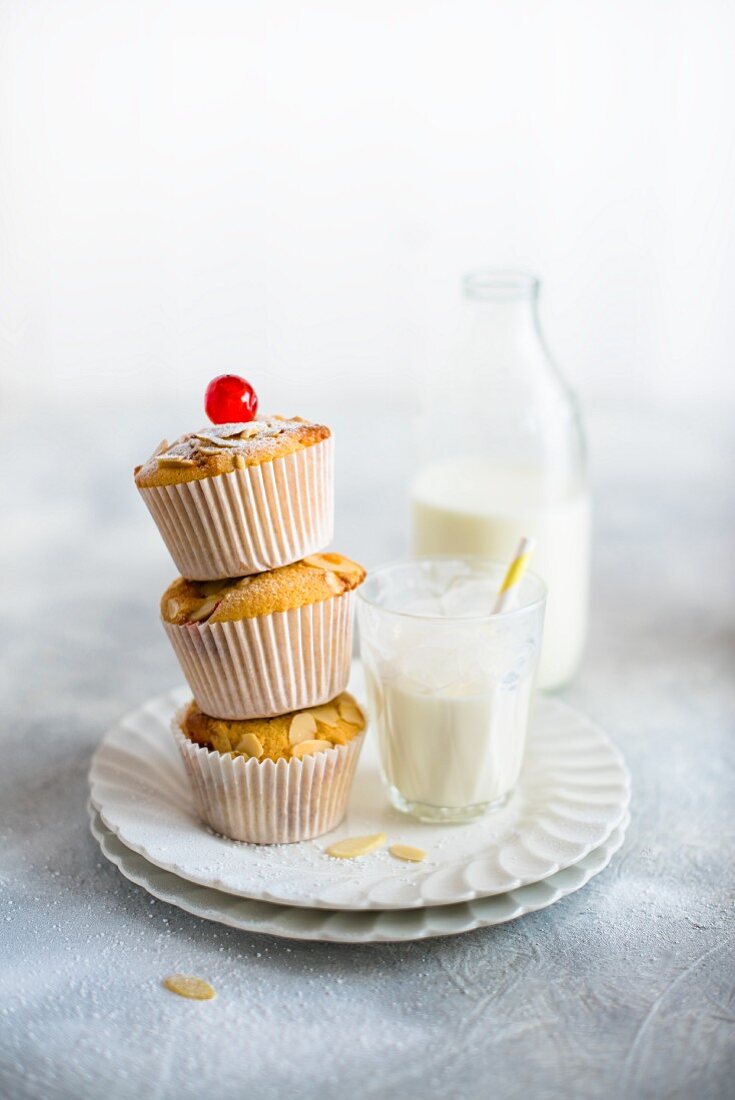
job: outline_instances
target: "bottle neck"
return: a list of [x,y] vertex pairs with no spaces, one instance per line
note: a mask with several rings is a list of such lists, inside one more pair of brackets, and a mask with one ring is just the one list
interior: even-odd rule
[[521,273],[500,271],[483,271],[470,274],[464,279],[464,331],[468,338],[481,344],[486,352],[495,352],[502,357],[502,353],[540,343],[541,339],[537,310],[540,283],[535,277]]
[[489,342],[500,347],[505,345],[512,346],[528,341],[537,340],[539,335],[536,302],[526,300],[502,302],[481,301],[470,298],[465,304],[466,326],[470,331],[482,336]]

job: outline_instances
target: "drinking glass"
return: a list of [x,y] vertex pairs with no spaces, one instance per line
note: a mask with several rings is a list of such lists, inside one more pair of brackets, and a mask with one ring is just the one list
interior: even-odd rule
[[498,615],[490,612],[508,563],[464,557],[428,557],[408,560],[372,571],[359,591],[358,620],[371,717],[377,727],[382,773],[391,801],[397,808],[426,821],[468,821],[503,806],[510,797],[521,770],[542,640],[546,587],[541,579],[528,571],[518,585],[515,607]]

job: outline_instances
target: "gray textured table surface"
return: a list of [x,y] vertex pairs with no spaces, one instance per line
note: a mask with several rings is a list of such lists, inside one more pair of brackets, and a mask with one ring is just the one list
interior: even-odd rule
[[[164,434],[186,423],[120,410],[116,430],[55,411],[52,435],[27,437],[23,418],[4,416],[2,660],[3,706],[0,857],[3,909],[1,923],[0,1094],[9,1098],[100,1097],[412,1097],[732,1097],[735,1068],[735,963],[733,959],[735,558],[732,480],[735,446],[723,416],[609,414],[591,422],[597,508],[592,632],[585,667],[564,696],[596,718],[622,747],[634,777],[633,818],[624,848],[607,870],[580,892],[547,910],[499,928],[418,944],[358,948],[281,942],[213,926],[150,899],[103,859],[87,830],[86,769],[101,732],[123,712],[180,680],[157,620],[157,598],[173,572],[153,527],[130,485],[130,467]],[[402,550],[406,520],[401,478],[409,461],[401,431],[388,433],[380,465],[369,461],[370,429],[334,412],[340,442],[338,547],[373,564]],[[196,1005],[161,989],[161,977],[176,969],[209,977],[219,993],[215,1002]]]

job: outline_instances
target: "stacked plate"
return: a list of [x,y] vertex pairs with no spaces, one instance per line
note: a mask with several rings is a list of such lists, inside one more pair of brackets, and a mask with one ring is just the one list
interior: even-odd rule
[[[538,698],[521,781],[509,804],[500,812],[468,825],[425,825],[392,810],[381,787],[375,742],[368,736],[344,822],[327,837],[292,845],[270,846],[245,845],[213,834],[196,818],[186,777],[169,727],[172,714],[188,698],[186,688],[152,699],[109,731],[95,755],[90,772],[92,831],[106,857],[128,878],[158,898],[199,916],[245,930],[290,938],[354,943],[411,940],[458,933],[504,922],[545,907],[583,886],[606,866],[621,845],[628,820],[629,777],[621,755],[597,726],[558,699]],[[422,863],[401,863],[385,849],[354,860],[334,860],[323,851],[338,838],[384,832],[391,842],[420,846],[428,855]],[[361,698],[361,671],[356,665],[349,690]]]

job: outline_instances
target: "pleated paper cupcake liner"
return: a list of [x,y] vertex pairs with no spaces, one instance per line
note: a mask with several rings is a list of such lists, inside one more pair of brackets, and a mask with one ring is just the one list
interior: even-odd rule
[[361,732],[347,744],[298,759],[258,760],[218,753],[189,741],[181,731],[180,724],[184,716],[182,711],[175,716],[172,727],[191,785],[198,814],[216,833],[241,841],[258,844],[292,843],[317,837],[335,828],[344,817],[350,790],[365,734]]
[[182,625],[163,624],[198,706],[206,714],[216,718],[236,720],[277,715],[327,702],[345,690],[349,678],[352,649],[353,613],[353,592],[348,592],[321,602],[286,611],[233,622]]
[[298,560],[327,546],[332,541],[334,520],[333,442],[331,437],[296,452],[256,465],[199,480],[139,490],[181,575],[190,580],[210,580],[241,576],[271,570]]

